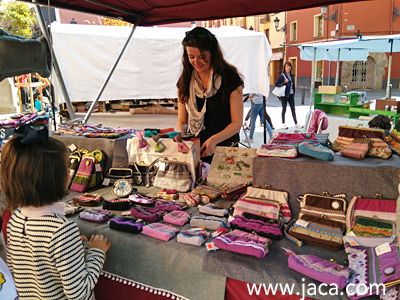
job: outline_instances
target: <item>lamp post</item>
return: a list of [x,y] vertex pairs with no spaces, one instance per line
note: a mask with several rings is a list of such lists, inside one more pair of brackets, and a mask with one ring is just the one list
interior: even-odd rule
[[71,19],[70,24],[77,24],[77,22],[73,17],[72,20]]
[[279,19],[277,16],[274,20],[274,22],[275,28],[277,32],[284,32],[286,36],[287,29],[287,25],[286,24],[282,27],[279,29],[278,30],[280,20]]
[[327,17],[325,17],[327,14],[328,10],[328,6],[321,6],[321,14],[323,17],[324,21],[328,21],[330,20],[336,23],[334,24],[337,24],[337,12],[338,12],[336,9],[334,13]]

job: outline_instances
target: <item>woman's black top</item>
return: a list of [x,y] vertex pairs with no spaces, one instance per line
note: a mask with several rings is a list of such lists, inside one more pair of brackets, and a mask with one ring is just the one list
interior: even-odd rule
[[[207,104],[204,122],[205,129],[199,133],[199,136],[201,145],[209,138],[225,129],[231,122],[230,105],[230,94],[240,86],[244,84],[240,77],[236,72],[230,70],[226,70],[220,87],[217,93],[211,97],[207,99]],[[239,131],[231,137],[221,142],[216,146],[231,146],[232,142],[236,143],[240,141]],[[203,108],[204,102],[203,98],[196,97],[197,99],[197,105],[199,112]],[[228,82],[230,83],[228,87]]]

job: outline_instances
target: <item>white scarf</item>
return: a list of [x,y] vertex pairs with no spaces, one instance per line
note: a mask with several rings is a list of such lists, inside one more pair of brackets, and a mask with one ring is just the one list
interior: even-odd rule
[[[222,79],[220,75],[217,75],[214,88],[212,83],[213,79],[213,70],[210,71],[208,82],[206,91],[202,87],[202,82],[197,71],[193,69],[189,89],[189,97],[188,101],[185,105],[188,113],[188,125],[190,132],[197,136],[201,131],[205,129],[204,122],[204,117],[206,110],[207,97],[209,98],[216,94],[219,89],[221,85]],[[198,111],[197,102],[196,96],[205,99],[204,104],[201,111]]]

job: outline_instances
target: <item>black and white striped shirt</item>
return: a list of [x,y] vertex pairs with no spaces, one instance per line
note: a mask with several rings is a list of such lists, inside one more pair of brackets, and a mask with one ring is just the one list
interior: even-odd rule
[[93,289],[97,281],[105,260],[105,254],[102,250],[95,248],[90,249],[85,261],[84,251],[77,224],[69,220],[64,216],[56,213],[44,215],[40,217],[26,217],[19,209],[14,212],[7,226],[7,263],[14,276],[16,287],[21,299],[94,299]]

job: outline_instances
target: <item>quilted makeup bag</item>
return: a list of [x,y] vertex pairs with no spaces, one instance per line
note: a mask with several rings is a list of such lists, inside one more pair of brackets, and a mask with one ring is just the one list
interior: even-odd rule
[[180,230],[174,227],[159,223],[153,223],[155,224],[150,224],[143,227],[143,229],[142,233],[148,236],[159,239],[165,241],[167,241],[174,237],[179,231]]
[[268,248],[272,241],[267,238],[263,237],[239,230],[234,230],[230,232],[222,235],[221,235],[214,239],[214,245],[219,248],[225,250],[238,253],[257,257],[258,258],[263,258],[269,252]]
[[139,233],[141,232],[143,227],[143,223],[138,223],[134,220],[131,218],[115,218],[110,220],[109,225],[111,229],[115,229],[115,230],[127,232],[132,233]]
[[199,212],[203,214],[216,216],[223,217],[227,215],[228,214],[228,210],[223,208],[217,207],[214,204],[210,203],[211,204],[204,205],[200,205],[198,206]]
[[186,212],[182,211],[173,211],[163,216],[163,221],[167,223],[170,223],[175,225],[182,226],[188,222],[190,218],[190,214]]
[[390,252],[385,253],[378,256],[374,248],[365,248],[364,250],[354,253],[348,255],[349,263],[349,267],[355,271],[354,275],[350,277],[349,286],[346,290],[348,297],[354,300],[377,294],[377,290],[371,290],[371,288],[379,288],[379,292],[383,292],[383,287],[380,285],[383,284],[386,290],[396,285],[400,284],[400,265],[398,249],[396,244],[390,244]]
[[276,240],[282,239],[283,235],[283,229],[284,223],[282,218],[276,219],[268,218],[251,214],[249,213],[245,213],[242,215],[237,215],[230,223],[230,229],[237,229],[248,232],[256,234],[263,237],[271,239]]
[[346,199],[324,195],[305,194],[301,205],[301,209],[299,215],[298,220],[292,220],[285,229],[285,235],[293,241],[297,242],[298,246],[302,246],[303,241],[310,244],[333,250],[340,250],[343,245],[343,234],[345,230],[345,225]]
[[79,218],[82,220],[99,223],[101,223],[105,221],[110,217],[113,216],[113,213],[109,211],[106,211],[98,209],[91,209],[82,212],[79,214]]
[[177,236],[177,242],[191,245],[200,246],[209,238],[210,234],[210,233],[205,230],[196,228],[192,228],[194,229],[184,230],[180,231],[178,235]]
[[265,188],[258,187],[254,186],[250,186],[247,188],[247,192],[245,196],[244,195],[245,200],[256,200],[260,201],[265,200],[273,201],[279,204],[280,208],[280,213],[283,217],[284,222],[287,223],[291,220],[291,213],[290,208],[288,202],[288,193],[285,191],[272,189],[270,185],[266,185]]
[[160,210],[167,211],[171,211],[182,210],[186,208],[188,206],[181,203],[170,200],[158,200],[155,204],[155,208]]
[[159,221],[166,212],[164,211],[153,208],[147,207],[135,207],[131,209],[131,215],[139,219],[150,222],[155,222]]
[[225,227],[227,223],[227,219],[225,218],[218,217],[212,216],[208,216],[199,215],[192,217],[190,223],[191,227],[204,227],[209,230],[215,230],[219,228],[223,228]]
[[292,158],[296,158],[298,154],[297,155],[297,150],[295,146],[291,145],[283,145],[267,144],[263,144],[258,148],[256,152],[257,156],[272,157]]
[[302,274],[320,282],[326,283],[328,285],[336,285],[338,289],[342,289],[348,284],[350,276],[352,273],[351,269],[332,261],[325,260],[313,255],[298,255],[290,250],[285,254],[289,254],[288,263],[288,267]]

